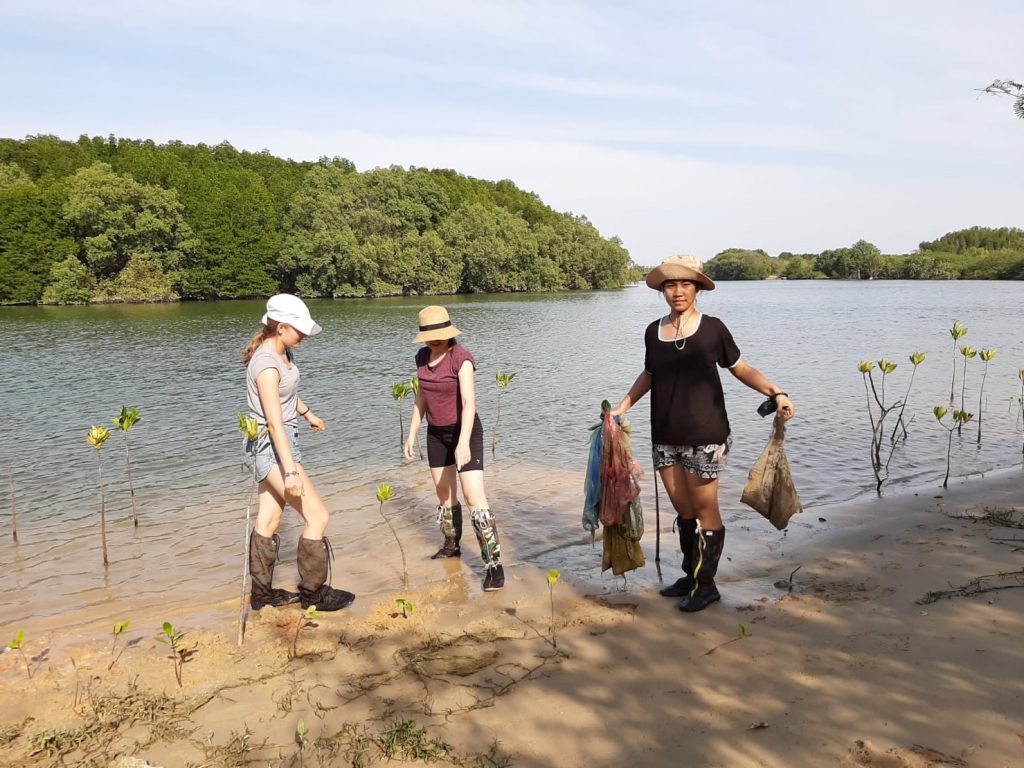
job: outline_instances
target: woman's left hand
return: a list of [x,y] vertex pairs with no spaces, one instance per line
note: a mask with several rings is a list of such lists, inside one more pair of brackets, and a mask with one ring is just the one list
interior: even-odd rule
[[323,432],[325,429],[324,421],[317,416],[312,411],[308,411],[304,416],[309,424],[311,430],[318,432]]
[[455,461],[457,470],[461,470],[463,466],[469,463],[471,456],[469,445],[459,442],[456,447],[455,452]]
[[795,416],[795,408],[788,395],[781,394],[776,397],[777,412],[785,422]]

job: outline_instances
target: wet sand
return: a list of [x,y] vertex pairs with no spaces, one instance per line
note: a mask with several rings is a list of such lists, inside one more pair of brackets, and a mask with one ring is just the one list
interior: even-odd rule
[[[94,585],[95,606],[23,621],[31,679],[18,652],[0,655],[0,695],[9,703],[0,713],[0,765],[267,765],[376,765],[401,756],[407,763],[468,765],[593,766],[1018,766],[1024,764],[1024,541],[1024,531],[1008,525],[1024,525],[1024,484],[1019,470],[885,499],[808,509],[781,535],[753,512],[730,512],[727,557],[719,571],[723,601],[696,615],[683,615],[656,593],[652,499],[647,501],[646,567],[623,580],[599,574],[600,553],[579,528],[580,475],[497,465],[489,478],[503,533],[509,586],[500,593],[480,593],[478,555],[467,531],[462,562],[426,559],[438,542],[428,510],[397,504],[391,508],[407,551],[412,589],[401,591],[401,560],[364,489],[329,489],[338,518],[361,521],[339,545],[334,582],[361,592],[353,609],[325,616],[296,636],[299,609],[266,609],[250,618],[244,647],[235,646],[238,587],[226,577],[236,553],[188,582],[199,586],[224,570],[225,577],[192,602],[168,590],[166,600],[130,598],[131,571],[111,575],[119,598],[112,607],[102,599],[112,588]],[[183,645],[194,652],[183,666],[179,689],[166,648],[153,639],[164,619],[188,632]],[[678,550],[663,509],[661,545],[664,581],[678,577]],[[131,622],[112,670],[110,624],[126,618]],[[410,471],[404,497],[424,499],[425,479]],[[552,616],[546,572],[560,569]],[[398,596],[414,605],[407,618],[395,610]],[[551,515],[564,516],[564,534],[556,535]],[[979,590],[956,590],[984,575]],[[928,593],[955,591],[923,604]]]

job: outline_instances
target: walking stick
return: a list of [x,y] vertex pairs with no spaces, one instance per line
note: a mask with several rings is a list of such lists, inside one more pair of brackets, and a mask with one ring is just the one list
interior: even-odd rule
[[250,555],[250,521],[252,501],[257,486],[255,477],[256,471],[254,458],[253,483],[249,495],[246,509],[245,528],[243,574],[241,582],[238,632],[237,641],[238,646],[243,645],[245,625],[245,601],[246,585],[249,574],[248,570]]
[[656,463],[654,469],[655,502],[656,508],[656,543],[655,564],[659,579],[659,583],[663,583],[663,579],[660,560],[660,505],[658,487],[658,473]]

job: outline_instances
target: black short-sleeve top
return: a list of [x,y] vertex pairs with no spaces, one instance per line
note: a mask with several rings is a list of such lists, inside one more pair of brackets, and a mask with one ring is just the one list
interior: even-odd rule
[[659,336],[660,320],[650,323],[645,332],[645,369],[651,376],[651,435],[653,444],[692,445],[723,444],[731,434],[718,367],[732,368],[740,361],[741,353],[727,327],[718,318],[701,314],[697,329],[684,341],[663,340]]

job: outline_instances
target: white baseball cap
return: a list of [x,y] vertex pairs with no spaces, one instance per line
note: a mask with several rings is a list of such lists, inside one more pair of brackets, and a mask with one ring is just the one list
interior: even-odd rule
[[307,336],[313,336],[321,332],[322,327],[314,321],[307,306],[299,297],[289,294],[277,294],[268,299],[265,313],[262,318],[262,322],[265,326],[269,320],[273,320],[290,325]]

